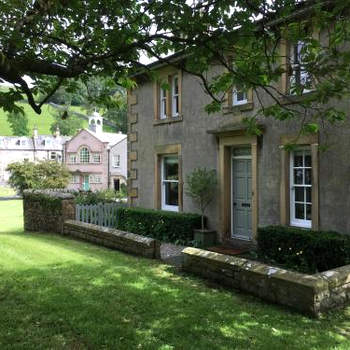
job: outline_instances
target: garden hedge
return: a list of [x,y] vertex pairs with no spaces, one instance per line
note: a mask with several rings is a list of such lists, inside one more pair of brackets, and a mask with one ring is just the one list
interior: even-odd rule
[[327,270],[341,266],[346,265],[350,263],[350,237],[333,231],[315,231],[298,228],[294,228],[282,226],[267,226],[269,227],[259,228],[257,240],[258,244],[258,253],[261,258],[267,258],[271,260],[302,272],[313,273]]
[[166,242],[170,242],[180,244],[189,244],[193,239],[193,230],[201,227],[201,216],[197,214],[179,213],[157,210],[138,208],[124,208],[122,207],[117,209],[117,229],[130,232],[141,235],[154,238]]

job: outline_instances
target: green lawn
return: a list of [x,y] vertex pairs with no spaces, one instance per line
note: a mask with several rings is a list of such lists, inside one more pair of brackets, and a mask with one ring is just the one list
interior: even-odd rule
[[0,197],[4,197],[13,196],[17,193],[10,187],[8,187],[0,186]]
[[154,261],[139,258],[51,234],[40,234],[24,233],[22,228],[21,201],[0,202],[0,349],[223,349],[350,349],[350,309],[332,313],[320,320],[313,320],[279,307],[262,302],[257,299],[234,292],[207,286],[204,282],[193,277],[178,275],[169,267]]

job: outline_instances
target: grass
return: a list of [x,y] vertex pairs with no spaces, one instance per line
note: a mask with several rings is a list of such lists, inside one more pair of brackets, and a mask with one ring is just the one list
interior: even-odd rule
[[8,197],[16,195],[16,192],[10,187],[8,187],[0,186],[0,197]]
[[52,234],[24,233],[22,228],[21,201],[0,202],[0,349],[156,349],[160,350],[183,349],[350,349],[350,309],[334,312],[319,320],[313,320],[279,307],[262,302],[255,298],[215,287],[208,287],[205,282],[190,276],[177,274],[172,268],[155,261],[135,257]]

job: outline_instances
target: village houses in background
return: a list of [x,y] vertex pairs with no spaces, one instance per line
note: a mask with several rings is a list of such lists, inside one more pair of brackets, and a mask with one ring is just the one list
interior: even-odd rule
[[81,129],[74,137],[61,136],[58,128],[53,135],[39,135],[36,127],[31,137],[25,136],[0,136],[0,185],[6,186],[8,182],[10,174],[6,170],[7,166],[12,162],[50,160],[65,163],[72,176],[68,188],[78,190],[101,190],[109,188],[119,191],[121,184],[125,184],[127,179],[127,135],[120,133],[109,133],[103,132],[103,118],[95,111],[89,118],[89,125],[88,129]]

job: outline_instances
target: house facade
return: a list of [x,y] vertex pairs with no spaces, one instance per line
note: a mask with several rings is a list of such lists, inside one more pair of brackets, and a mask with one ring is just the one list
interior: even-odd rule
[[110,147],[110,161],[109,159],[110,167],[109,174],[110,188],[114,189],[115,191],[119,191],[122,183],[126,185],[127,181],[127,135],[122,135],[125,137],[115,144]]
[[17,162],[21,162],[25,160],[31,161],[33,162],[43,160],[52,160],[60,162],[63,162],[63,145],[71,137],[61,136],[59,130],[56,130],[55,135],[39,135],[37,129],[35,128],[32,137],[22,136],[0,136],[0,185],[7,185],[10,174],[5,170],[10,163]]
[[103,132],[103,119],[96,111],[89,119],[89,129],[84,129],[78,132],[72,139],[65,143],[64,149],[65,157],[65,163],[72,176],[68,188],[75,190],[95,191],[110,188],[110,173],[111,169],[110,158],[110,153],[111,147],[113,147],[126,138],[126,135],[115,133],[109,133]]
[[[283,122],[260,118],[261,137],[247,135],[243,117],[255,115],[259,107],[256,95],[251,91],[240,91],[234,88],[228,92],[223,112],[208,115],[204,108],[211,101],[196,77],[172,66],[156,62],[149,67],[157,72],[161,78],[169,83],[170,90],[163,90],[161,85],[141,74],[135,76],[139,86],[128,93],[128,137],[129,202],[133,206],[187,212],[198,212],[197,208],[186,194],[186,176],[199,167],[216,170],[218,181],[216,196],[207,210],[208,227],[217,231],[219,240],[229,244],[256,240],[258,226],[281,224],[317,230],[333,230],[350,234],[350,155],[350,121],[339,127],[321,131],[317,134],[298,136],[300,124],[293,120]],[[348,112],[350,107],[349,99],[345,98],[341,101],[331,102]],[[282,75],[280,83],[283,87],[293,79],[292,72],[290,76]],[[298,148],[289,152],[283,146],[295,140]],[[327,151],[320,151],[319,144],[329,144]],[[282,43],[280,48],[288,55],[286,45]]]

